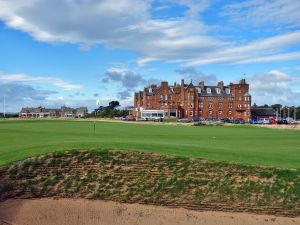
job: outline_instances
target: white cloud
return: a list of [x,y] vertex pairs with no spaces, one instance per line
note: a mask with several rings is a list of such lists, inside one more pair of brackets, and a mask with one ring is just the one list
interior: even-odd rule
[[[141,65],[158,60],[162,60],[172,63],[182,63],[189,66],[219,63],[254,63],[275,61],[280,59],[289,60],[299,59],[299,55],[285,51],[289,48],[300,44],[300,31],[289,32],[259,40],[255,40],[244,44],[224,41],[209,34],[215,29],[203,23],[198,16],[210,6],[213,1],[205,0],[161,0],[162,6],[164,2],[178,4],[187,7],[186,13],[180,18],[154,19],[151,14],[152,0],[121,0],[117,2],[110,0],[31,0],[24,1],[14,0],[0,0],[0,18],[9,27],[23,31],[27,33],[37,40],[51,43],[55,42],[72,43],[80,45],[82,50],[87,50],[95,44],[103,44],[112,49],[121,49],[132,50],[138,53],[139,57],[138,61]],[[270,15],[263,10],[265,5],[269,11],[282,3],[285,13],[273,15],[282,15],[289,13],[286,20],[288,24],[297,24],[298,18],[291,7],[282,0],[276,0],[275,6],[265,0],[260,0],[258,5],[261,9],[258,14],[267,15],[261,18],[266,18]],[[251,0],[241,5],[228,5],[228,10],[233,14],[244,14],[238,9],[258,4]],[[294,6],[298,7],[299,3],[295,3]],[[286,0],[291,3],[296,1]],[[284,20],[283,15],[280,20]]]
[[274,104],[279,103],[285,105],[299,105],[300,94],[299,90],[300,82],[300,76],[293,76],[277,70],[273,70],[263,74],[256,74],[252,76],[247,79],[250,84],[250,92],[252,95],[252,101],[260,105],[267,104]]
[[54,77],[36,77],[30,76],[23,74],[0,74],[0,80],[1,82],[12,83],[26,83],[31,84],[35,83],[48,84],[61,88],[68,91],[79,89],[81,88],[81,85],[73,84],[62,80],[62,79]]
[[295,27],[300,26],[300,1],[296,0],[250,0],[231,4],[225,6],[221,15],[229,17],[232,22],[243,23],[243,25],[252,25],[256,27],[260,27],[265,25],[269,25],[279,27]]
[[295,31],[284,34],[275,36],[261,40],[254,41],[244,45],[238,46],[233,46],[222,48],[220,50],[207,53],[199,56],[198,59],[192,59],[185,64],[188,66],[201,65],[219,63],[241,63],[262,62],[268,62],[273,61],[284,60],[299,59],[300,57],[298,52],[291,53],[279,54],[280,51],[285,48],[291,46],[300,45],[300,31]]

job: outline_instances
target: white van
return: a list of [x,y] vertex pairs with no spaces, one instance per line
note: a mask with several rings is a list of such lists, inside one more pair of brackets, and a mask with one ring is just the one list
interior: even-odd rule
[[257,123],[260,124],[269,124],[269,118],[262,118],[258,119]]

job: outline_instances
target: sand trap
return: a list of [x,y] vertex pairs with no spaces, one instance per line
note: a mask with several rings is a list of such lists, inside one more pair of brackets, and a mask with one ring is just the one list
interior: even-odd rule
[[241,213],[207,212],[201,212],[182,209],[175,209],[158,206],[150,206],[135,204],[124,204],[112,202],[76,199],[61,199],[57,200],[51,199],[40,199],[36,200],[9,200],[0,203],[0,225],[182,225],[245,225],[261,225],[265,224],[280,225],[300,225],[300,218],[289,218]]

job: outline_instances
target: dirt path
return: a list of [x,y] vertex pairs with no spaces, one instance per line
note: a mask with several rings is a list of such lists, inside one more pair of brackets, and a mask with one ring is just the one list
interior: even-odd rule
[[74,199],[63,199],[55,200],[47,199],[27,200],[9,200],[0,203],[0,225],[91,225],[180,225],[254,225],[300,225],[300,218],[290,218],[241,213],[207,212],[192,211],[178,208],[174,209],[158,206],[150,206],[135,204],[122,204],[109,201]]

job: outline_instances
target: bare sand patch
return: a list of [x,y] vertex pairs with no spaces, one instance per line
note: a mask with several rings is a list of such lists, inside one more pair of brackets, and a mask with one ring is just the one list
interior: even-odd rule
[[137,204],[130,204],[118,203],[110,201],[95,200],[77,199],[57,199],[43,198],[45,199],[25,200],[20,199],[14,200],[8,200],[0,203],[0,224],[5,225],[9,224],[14,225],[102,225],[192,225],[254,225],[263,225],[267,224],[278,225],[300,225],[300,217],[295,218],[279,217],[267,215],[259,215],[244,213],[234,213],[220,212],[202,211],[204,212],[183,209],[181,208],[171,208],[160,206],[153,206]]

